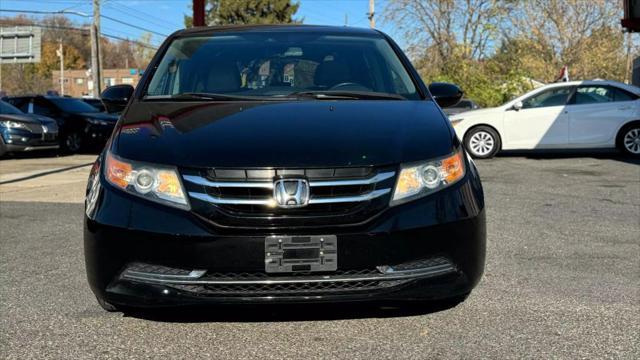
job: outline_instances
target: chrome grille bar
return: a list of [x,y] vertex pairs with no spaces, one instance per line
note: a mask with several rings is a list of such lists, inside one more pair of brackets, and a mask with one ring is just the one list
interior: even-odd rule
[[392,189],[387,188],[373,191],[362,195],[341,197],[332,197],[312,198],[309,200],[309,204],[323,204],[336,203],[355,202],[359,202],[371,200],[389,193]]
[[273,181],[210,181],[207,179],[202,177],[190,175],[184,175],[183,178],[185,180],[192,183],[209,187],[223,187],[246,188],[262,188],[273,189]]
[[[190,191],[189,196],[199,200],[219,205],[260,205],[274,208],[277,204],[273,198],[264,196],[252,198],[244,198],[220,196],[214,196],[206,193],[194,191]],[[273,181],[212,181],[200,176],[192,175],[183,175],[183,179],[187,182],[205,187],[218,188],[273,189],[274,185]],[[383,172],[367,178],[357,179],[331,180],[315,180],[309,181],[309,188],[352,186],[360,186],[373,185],[391,178],[395,177],[395,172],[391,171],[387,172]],[[310,197],[308,205],[319,204],[347,203],[368,201],[385,195],[391,193],[391,188],[374,189],[362,194],[354,195]]]
[[[249,188],[262,188],[273,189],[273,181],[211,181],[203,177],[191,175],[184,175],[183,178],[187,181],[196,184],[211,187],[226,187]],[[364,179],[340,180],[332,180],[328,181],[322,180],[318,180],[310,181],[309,184],[312,187],[340,186],[369,185],[383,181],[394,176],[396,172],[386,172],[384,173],[380,173],[372,177]]]
[[395,175],[395,172],[386,172],[384,173],[380,173],[372,177],[365,179],[339,180],[323,181],[325,180],[310,181],[309,184],[312,187],[342,186],[365,185],[369,185],[383,181],[392,177]]
[[275,206],[275,201],[271,198],[259,198],[251,199],[231,198],[227,198],[215,197],[207,194],[195,192],[189,192],[189,196],[197,199],[215,204],[226,205],[254,205]]
[[[252,199],[230,198],[225,198],[215,197],[207,194],[195,192],[189,192],[189,195],[193,198],[216,204],[233,205],[254,205],[275,206],[276,204],[272,198],[258,198]],[[371,200],[389,193],[392,189],[379,189],[362,195],[341,197],[326,197],[312,198],[309,200],[309,204],[323,204],[338,203],[359,202]]]

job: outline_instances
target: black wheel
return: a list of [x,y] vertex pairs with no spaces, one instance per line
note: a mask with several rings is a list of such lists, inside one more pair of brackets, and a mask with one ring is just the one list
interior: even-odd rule
[[81,133],[77,131],[73,131],[63,135],[61,144],[63,151],[71,153],[75,153],[80,151],[83,146],[83,137]]
[[98,303],[105,311],[110,312],[115,312],[119,310],[116,306],[112,304],[101,298],[97,297],[96,298]]
[[636,157],[640,157],[640,122],[636,122],[628,125],[622,128],[619,133],[617,137],[617,145],[620,150],[629,155]]
[[2,140],[2,136],[0,136],[0,157],[4,156],[7,152],[5,144],[3,138]]
[[471,157],[484,159],[485,158],[491,158],[501,149],[501,141],[499,136],[495,130],[487,126],[479,126],[471,129],[465,136],[464,144]]

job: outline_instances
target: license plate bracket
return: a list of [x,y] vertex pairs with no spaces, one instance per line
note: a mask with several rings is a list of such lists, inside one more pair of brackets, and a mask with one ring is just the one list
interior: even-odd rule
[[337,271],[337,237],[334,235],[314,235],[312,236],[270,236],[265,238],[265,272],[270,273],[316,272]]

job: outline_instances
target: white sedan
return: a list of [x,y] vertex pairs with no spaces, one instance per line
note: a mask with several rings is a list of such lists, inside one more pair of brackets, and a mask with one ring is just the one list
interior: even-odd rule
[[634,156],[640,156],[640,88],[613,81],[595,80],[557,83],[538,88],[499,107],[466,112],[451,116],[450,119],[458,135],[471,155],[477,158],[491,158],[500,150],[616,148]]

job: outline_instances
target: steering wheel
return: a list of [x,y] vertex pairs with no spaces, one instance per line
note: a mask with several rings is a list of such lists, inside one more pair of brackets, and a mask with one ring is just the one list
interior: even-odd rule
[[329,89],[331,90],[337,90],[343,88],[351,88],[362,89],[366,91],[370,90],[370,89],[358,83],[352,82],[345,82],[334,85]]

